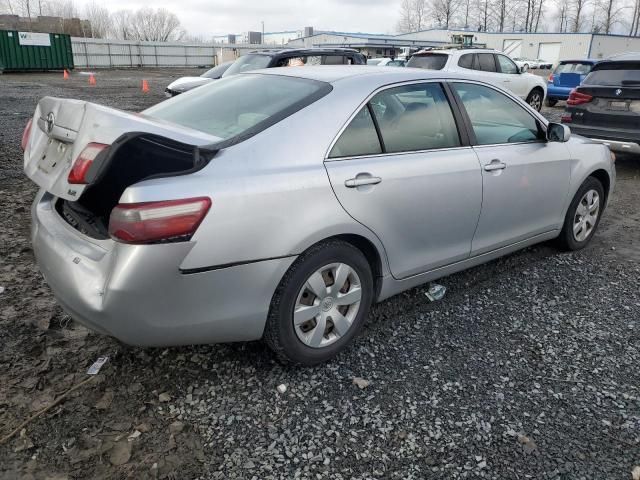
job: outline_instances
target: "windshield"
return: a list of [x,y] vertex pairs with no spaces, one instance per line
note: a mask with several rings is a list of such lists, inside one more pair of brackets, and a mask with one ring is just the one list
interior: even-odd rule
[[256,133],[292,114],[327,94],[331,89],[330,85],[320,81],[275,75],[245,74],[216,81],[161,103],[144,111],[143,114],[198,130],[226,139],[242,134],[251,129]]
[[217,79],[221,77],[224,72],[231,66],[232,62],[228,62],[217,66],[212,68],[199,76],[212,79]]
[[617,86],[625,85],[632,86],[636,86],[640,85],[640,62],[613,62],[604,64],[598,64],[596,68],[589,74],[584,83],[590,85]]
[[407,67],[420,68],[434,70],[441,70],[445,65],[449,56],[445,54],[427,54],[425,55],[416,55],[411,58],[406,65]]
[[372,66],[373,66],[377,65],[381,63],[382,59],[371,59],[367,60],[367,65]]
[[248,54],[239,58],[224,72],[223,77],[226,77],[248,71],[266,68],[271,61],[271,57],[269,55],[253,54]]
[[563,63],[557,66],[554,72],[555,74],[568,73],[578,73],[583,75],[589,73],[593,66],[591,63],[586,63],[573,62],[569,63]]

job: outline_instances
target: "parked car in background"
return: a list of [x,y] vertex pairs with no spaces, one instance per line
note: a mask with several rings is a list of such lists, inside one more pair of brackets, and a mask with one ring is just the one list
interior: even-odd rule
[[387,66],[404,67],[406,63],[406,60],[398,58],[394,59],[388,58],[373,58],[371,59],[367,59],[367,65],[372,66]]
[[233,64],[223,75],[225,78],[229,76],[248,71],[259,69],[290,66],[342,65],[366,65],[366,57],[355,49],[341,48],[319,48],[283,49],[279,49],[259,50],[251,52],[237,59]]
[[218,79],[221,78],[224,73],[233,63],[233,60],[219,65],[212,68],[198,77],[182,77],[169,84],[165,90],[165,95],[171,97],[192,89]]
[[82,101],[44,97],[23,134],[25,174],[41,187],[32,207],[32,243],[38,265],[59,303],[79,322],[131,344],[153,346],[257,340],[261,338],[285,361],[308,365],[328,360],[345,348],[363,327],[371,304],[426,282],[494,259],[533,244],[555,238],[564,249],[583,249],[593,237],[616,177],[608,148],[571,134],[567,127],[549,122],[515,95],[468,72],[425,71],[420,69],[345,66],[269,69],[221,79],[134,114]]
[[562,117],[562,123],[570,125],[574,132],[608,145],[612,150],[640,154],[640,53],[618,55],[613,59],[605,60],[595,64],[580,86],[576,87],[569,95],[566,110]]
[[553,63],[551,62],[549,62],[543,59],[536,59],[536,61],[538,64],[538,68],[541,69],[550,69],[553,67]]
[[594,59],[583,59],[579,60],[562,60],[549,76],[547,83],[547,99],[546,101],[548,106],[553,106],[560,100],[567,100],[571,91],[576,87],[580,85],[587,75],[598,61]]
[[539,68],[539,62],[535,60],[522,58],[520,57],[516,57],[512,59],[521,69],[525,71],[529,69],[535,69]]
[[450,50],[436,50],[422,51],[414,54],[408,62],[406,67],[413,67],[456,72],[472,72],[480,80],[500,86],[511,91],[523,99],[536,110],[541,110],[546,93],[546,83],[541,77],[524,72],[507,56],[494,50],[480,49],[454,49]]

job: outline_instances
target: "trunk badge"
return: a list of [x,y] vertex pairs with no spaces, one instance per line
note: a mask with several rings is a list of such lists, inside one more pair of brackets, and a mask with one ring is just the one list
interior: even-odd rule
[[621,89],[617,89],[615,92],[616,96],[620,96],[622,94],[622,90]]
[[49,134],[52,132],[55,123],[55,117],[52,111],[47,116],[45,124],[46,133]]

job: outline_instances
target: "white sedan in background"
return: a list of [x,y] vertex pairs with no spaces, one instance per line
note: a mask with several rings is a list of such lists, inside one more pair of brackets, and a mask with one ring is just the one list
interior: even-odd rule
[[538,111],[542,108],[547,89],[546,80],[539,76],[524,72],[512,59],[498,51],[487,49],[445,49],[441,50],[431,50],[418,52],[411,57],[406,66],[434,70],[440,70],[464,73],[473,73],[477,79],[509,90],[524,100],[532,107]]

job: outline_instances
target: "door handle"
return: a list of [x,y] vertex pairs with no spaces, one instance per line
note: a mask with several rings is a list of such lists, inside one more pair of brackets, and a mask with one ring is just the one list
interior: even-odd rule
[[495,159],[490,163],[485,165],[484,168],[485,171],[491,171],[504,170],[507,166],[507,165],[499,160]]
[[380,184],[382,180],[380,177],[355,177],[357,178],[352,178],[345,181],[345,186],[348,188],[356,188],[360,186]]

